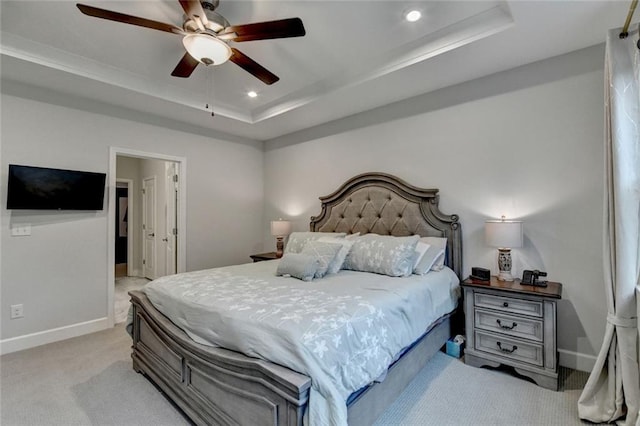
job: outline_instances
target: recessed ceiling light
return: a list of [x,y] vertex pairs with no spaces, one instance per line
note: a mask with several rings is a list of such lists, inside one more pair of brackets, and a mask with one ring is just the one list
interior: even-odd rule
[[421,17],[421,12],[417,10],[410,10],[405,16],[406,20],[410,22],[414,22],[418,21]]
[[251,98],[254,98],[258,96],[258,94],[254,91],[250,91],[246,94]]

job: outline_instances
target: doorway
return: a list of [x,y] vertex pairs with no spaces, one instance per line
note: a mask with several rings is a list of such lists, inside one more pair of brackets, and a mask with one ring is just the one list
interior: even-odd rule
[[[186,181],[186,158],[177,157],[118,148],[111,148],[110,153],[109,201],[109,229],[108,233],[109,250],[108,289],[107,293],[108,321],[111,326],[116,323],[116,309],[113,303],[121,299],[116,288],[116,281],[119,285],[124,279],[128,284],[135,281],[139,287],[153,278],[186,271],[185,241],[186,215]],[[126,233],[126,277],[121,277],[122,267],[117,268],[113,265],[121,265],[123,258],[124,233]],[[121,321],[121,313],[119,308],[117,321]],[[126,182],[126,203],[123,190]],[[141,207],[133,209],[133,205]],[[125,295],[127,304],[129,298]]]
[[115,218],[116,222],[114,227],[115,231],[115,278],[129,276],[133,266],[132,262],[133,252],[133,236],[129,236],[129,217],[134,218],[133,205],[133,198],[129,197],[133,189],[133,180],[118,178],[116,181]]

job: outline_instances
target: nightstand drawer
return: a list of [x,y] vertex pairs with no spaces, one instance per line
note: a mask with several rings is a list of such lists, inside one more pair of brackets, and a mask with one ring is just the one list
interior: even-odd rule
[[543,354],[543,345],[527,342],[517,339],[513,339],[506,336],[475,330],[475,350],[491,353],[503,357],[530,364],[537,366],[542,367],[544,363]]
[[543,341],[543,321],[530,318],[518,317],[506,314],[501,314],[493,311],[489,311],[481,309],[475,309],[475,327],[480,329],[492,331],[541,342]]
[[474,293],[474,302],[476,307],[488,308],[508,312],[539,317],[543,316],[543,302],[526,300],[481,293]]

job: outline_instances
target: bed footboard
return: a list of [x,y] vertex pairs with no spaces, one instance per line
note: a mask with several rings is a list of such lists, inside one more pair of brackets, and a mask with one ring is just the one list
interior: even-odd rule
[[244,356],[235,352],[196,343],[157,310],[141,291],[129,292],[133,306],[133,348],[132,357],[134,370],[147,376],[197,424],[209,425],[213,424],[268,425],[288,426],[302,425],[302,419],[308,400],[311,381],[308,377],[269,362]]
[[443,318],[393,365],[389,369],[384,381],[372,385],[351,402],[348,407],[348,426],[369,426],[392,404],[421,370],[427,365],[429,361],[445,344],[452,334],[450,315]]
[[[134,311],[133,318],[133,369],[151,379],[194,423],[204,425],[257,425],[300,426],[308,403],[311,380],[306,376],[267,361],[248,357],[235,352],[196,343],[155,308],[143,292],[133,290],[130,294]],[[371,385],[348,405],[348,421],[351,426],[370,425],[393,402],[408,384],[452,334],[451,319],[449,314],[443,318],[390,368],[386,379],[382,382]]]

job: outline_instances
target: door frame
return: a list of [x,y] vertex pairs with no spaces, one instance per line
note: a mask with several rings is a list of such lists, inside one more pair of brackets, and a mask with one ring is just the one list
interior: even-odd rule
[[116,171],[117,155],[136,158],[169,161],[179,164],[177,168],[179,192],[177,215],[178,233],[177,273],[186,272],[186,216],[187,204],[186,189],[187,161],[186,157],[182,157],[111,146],[109,152],[108,209],[107,232],[107,307],[107,327],[113,327],[115,323],[114,301],[115,285],[115,271],[113,266],[115,262],[115,205]]
[[[141,180],[143,193],[142,196],[142,232],[140,233],[142,242],[142,258],[143,262],[142,267],[142,277],[149,279],[155,279],[159,277],[158,272],[158,264],[157,260],[158,256],[158,234],[157,230],[158,226],[157,213],[158,209],[157,186],[157,175],[152,175],[150,176],[143,176]],[[153,216],[153,257],[148,253],[146,248],[147,244],[148,228],[147,215],[150,207],[152,210]],[[147,181],[153,181],[153,204],[150,206],[146,199]],[[151,259],[152,268],[150,274],[147,274],[147,265]]]
[[[165,245],[163,254],[165,258],[164,264],[165,268],[164,275],[174,275],[177,271],[177,260],[176,256],[178,247],[177,240],[177,235],[173,235],[173,229],[177,227],[177,212],[179,191],[176,187],[176,183],[173,178],[176,174],[178,168],[176,163],[165,162],[165,172],[164,176],[165,192],[165,207],[169,206],[169,200],[174,199],[171,203],[172,207],[173,207],[171,213],[165,208],[164,217],[165,215],[165,228],[167,243],[169,243],[169,238],[172,238],[172,255],[170,260],[168,257],[168,250],[169,244]],[[171,180],[169,181],[168,172],[171,172]],[[171,219],[171,229],[169,229],[169,219]],[[169,272],[169,264],[171,264],[171,272]]]
[[[126,184],[128,201],[127,199],[127,207],[128,215],[131,220],[127,222],[127,275],[130,275],[133,271],[133,237],[133,232],[137,232],[134,221],[133,220],[135,212],[134,205],[134,197],[132,195],[134,183],[133,179],[116,178],[116,188],[118,184]],[[114,255],[114,265],[115,263],[115,253]],[[114,222],[115,220],[115,211],[114,213]],[[114,201],[115,199],[115,191],[114,193]],[[115,228],[114,230],[114,236],[115,234]]]

